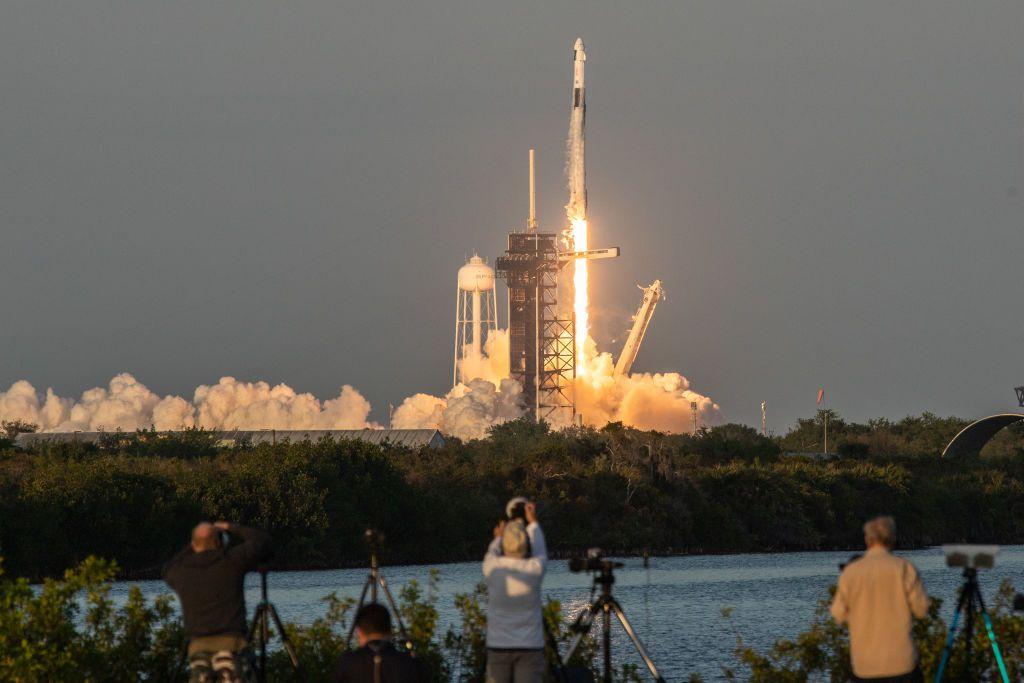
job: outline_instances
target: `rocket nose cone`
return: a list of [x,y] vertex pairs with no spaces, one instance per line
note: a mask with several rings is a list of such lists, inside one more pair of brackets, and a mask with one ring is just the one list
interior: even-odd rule
[[576,51],[580,51],[584,50],[584,44],[582,38],[577,38],[574,45],[574,50]]

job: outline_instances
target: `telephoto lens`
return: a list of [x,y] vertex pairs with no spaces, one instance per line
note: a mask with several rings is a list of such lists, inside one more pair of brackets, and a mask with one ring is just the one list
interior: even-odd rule
[[1015,595],[1013,606],[1014,611],[1024,611],[1024,593],[1020,593]]

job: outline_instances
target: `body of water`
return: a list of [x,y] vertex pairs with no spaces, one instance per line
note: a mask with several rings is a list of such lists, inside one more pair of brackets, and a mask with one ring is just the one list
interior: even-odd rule
[[[617,572],[614,593],[667,681],[680,681],[695,671],[709,681],[723,679],[722,667],[736,665],[733,655],[737,634],[754,647],[764,651],[777,639],[794,637],[810,625],[817,602],[827,595],[828,586],[837,579],[838,563],[848,560],[848,552],[814,552],[806,553],[754,554],[652,558],[647,569],[637,557],[624,559],[626,566]],[[270,577],[270,596],[283,620],[308,623],[325,612],[321,598],[331,592],[357,598],[368,573],[364,569],[272,573]],[[452,601],[455,594],[470,592],[481,579],[480,562],[450,564],[389,567],[382,569],[394,592],[412,578],[425,585],[431,567],[440,570],[437,606],[440,613],[440,633],[459,620]],[[921,572],[929,595],[945,598],[943,614],[948,623],[953,607],[953,597],[961,581],[960,571],[946,567],[940,548],[898,552],[913,561]],[[550,562],[543,593],[561,601],[573,616],[588,601],[590,576],[570,573],[564,561]],[[990,605],[1002,579],[1010,579],[1018,590],[1024,591],[1024,546],[1006,546],[999,553],[996,569],[980,571],[980,585]],[[149,599],[169,589],[160,581],[116,583],[114,594],[123,598],[131,585],[138,585]],[[617,624],[614,646],[616,658],[641,663]],[[259,577],[252,573],[246,581],[249,612],[259,599]],[[721,616],[722,608],[732,608],[732,617],[727,620]]]

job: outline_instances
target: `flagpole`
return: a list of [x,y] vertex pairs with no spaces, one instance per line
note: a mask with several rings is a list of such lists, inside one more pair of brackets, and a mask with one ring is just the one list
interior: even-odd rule
[[824,453],[826,456],[828,452],[827,445],[827,435],[828,437],[827,424],[828,414],[827,409],[823,409],[824,425]]
[[823,385],[819,390],[817,398],[817,404],[824,407],[821,408],[824,428],[824,440],[823,451],[826,456],[828,452],[827,445],[827,417],[828,419],[827,409],[825,401],[825,391]]

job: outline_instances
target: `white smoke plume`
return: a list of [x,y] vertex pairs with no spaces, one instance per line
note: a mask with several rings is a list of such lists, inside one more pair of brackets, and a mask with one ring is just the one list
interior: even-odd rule
[[484,342],[483,352],[479,355],[473,354],[471,349],[467,349],[467,355],[459,361],[459,376],[462,378],[487,380],[498,387],[502,380],[510,377],[509,352],[509,338],[508,331],[503,329],[491,330]]
[[[299,393],[284,384],[272,386],[266,382],[243,382],[227,376],[215,384],[198,386],[190,400],[172,395],[161,397],[126,372],[113,377],[107,386],[87,390],[77,400],[59,397],[50,388],[42,395],[27,381],[17,381],[6,391],[0,391],[0,420],[22,420],[39,425],[41,431],[132,431],[139,429],[175,430],[192,427],[212,429],[349,429],[380,428],[369,420],[371,405],[355,388],[345,384],[336,398],[321,401],[310,393]],[[639,428],[681,433],[692,429],[691,401],[697,403],[699,424],[709,426],[721,422],[720,407],[707,397],[692,391],[687,379],[678,373],[635,374],[615,377],[610,353],[598,353],[592,339],[588,339],[586,371],[576,379],[575,389],[578,413],[586,424],[598,427],[616,421]],[[507,330],[500,330],[490,336],[480,358],[466,358],[461,365],[462,375],[476,378],[460,384],[441,397],[418,393],[404,400],[391,417],[394,428],[435,428],[463,439],[484,438],[491,427],[523,415],[520,385],[509,378]]]
[[611,354],[606,352],[598,353],[593,340],[588,338],[587,371],[575,381],[577,410],[586,424],[600,427],[611,422],[618,422],[641,429],[680,433],[690,431],[694,422],[690,402],[697,403],[697,418],[700,426],[713,426],[721,422],[720,407],[709,398],[691,390],[689,381],[680,373],[641,373],[619,376],[613,374],[614,363]]
[[420,393],[408,398],[395,410],[392,421],[393,426],[400,429],[417,428],[433,428],[465,440],[485,437],[492,426],[520,417],[523,413],[520,401],[521,388],[518,383],[505,377],[496,384],[488,379],[475,379],[466,384],[459,384],[442,398]]
[[160,397],[128,373],[122,373],[111,379],[107,387],[89,389],[77,400],[59,397],[49,388],[44,398],[25,380],[15,382],[6,392],[0,391],[0,420],[22,420],[38,425],[42,431],[132,431],[140,429],[174,430],[196,426],[211,429],[355,429],[378,427],[368,421],[371,405],[357,390],[347,385],[343,386],[338,397],[322,402],[311,394],[297,392],[282,383],[272,387],[266,382],[241,382],[226,376],[213,386],[202,385],[196,389],[191,402],[177,396]]
[[[690,402],[697,402],[697,418],[700,426],[712,426],[721,423],[720,407],[709,398],[691,390],[689,381],[679,373],[642,373],[616,377],[613,372],[614,364],[610,353],[598,353],[594,341],[588,338],[586,371],[575,381],[577,409],[585,424],[600,427],[617,421],[633,427],[670,432],[686,432],[692,430],[693,418]],[[521,416],[524,410],[517,402],[522,391],[518,384],[508,379],[508,334],[504,329],[489,337],[483,358],[468,359],[460,365],[460,375],[471,377],[469,367],[477,370],[480,378],[457,386],[443,398],[420,393],[406,399],[395,411],[393,421],[394,428],[436,428],[464,439],[482,438],[490,427]],[[554,424],[558,428],[568,425]]]
[[521,416],[524,412],[520,402],[521,386],[509,378],[509,337],[506,330],[493,330],[486,339],[482,353],[475,355],[467,348],[467,356],[459,360],[459,377],[473,379],[457,385],[443,397],[418,393],[406,399],[395,411],[392,417],[392,427],[400,429],[433,428],[465,440],[485,437],[492,426]]

